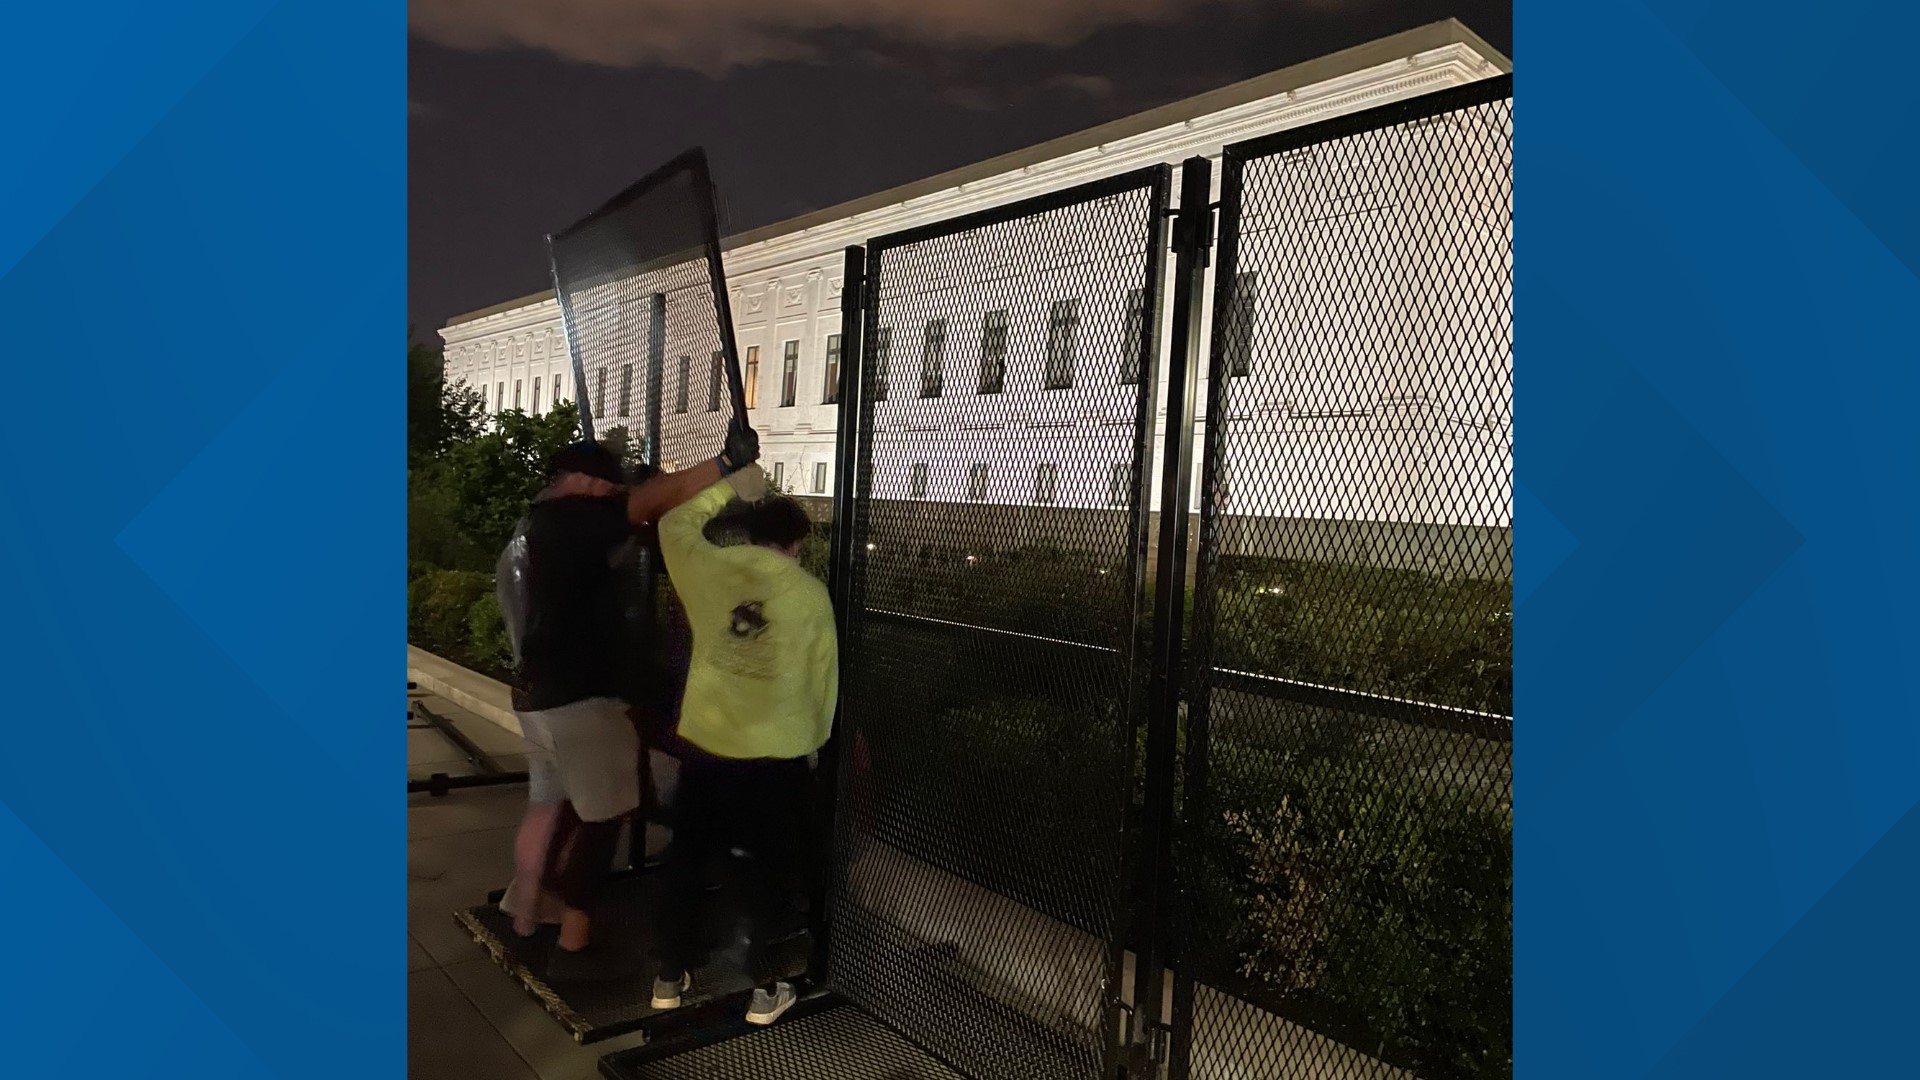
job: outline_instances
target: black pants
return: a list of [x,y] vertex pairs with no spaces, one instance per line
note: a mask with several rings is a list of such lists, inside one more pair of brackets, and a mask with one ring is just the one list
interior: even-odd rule
[[[658,913],[660,977],[671,979],[706,963],[715,943],[707,904],[714,896],[705,888],[718,872],[721,880],[738,879],[751,926],[746,966],[756,986],[770,984],[776,976],[768,950],[771,938],[790,928],[794,887],[803,862],[811,789],[809,764],[806,759],[741,761],[714,758],[687,747],[681,763],[674,803],[674,835],[663,866],[662,903]],[[729,858],[736,847],[749,854],[745,860]],[[719,873],[731,860],[738,873]]]

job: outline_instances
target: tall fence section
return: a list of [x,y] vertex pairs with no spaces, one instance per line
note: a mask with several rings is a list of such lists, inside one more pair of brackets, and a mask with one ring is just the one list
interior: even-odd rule
[[[548,238],[554,289],[561,308],[583,433],[619,451],[630,471],[646,468],[670,472],[708,459],[718,452],[731,419],[748,413],[727,288],[722,268],[716,191],[703,150],[694,149],[669,161],[566,230]],[[646,668],[667,652],[670,667],[683,663],[691,640],[676,596],[658,586],[661,570],[643,548],[626,578],[634,663]]]
[[1206,158],[1147,170],[872,242],[849,252],[842,326],[846,341],[831,577],[842,637],[842,699],[821,841],[833,852],[817,898],[813,979],[831,991],[832,1007],[723,1044],[636,1050],[607,1059],[612,1076],[750,1075],[804,1058],[843,1076],[1220,1080],[1271,1078],[1486,1080],[1511,1076],[1511,83],[1504,76],[1227,148],[1217,181]]
[[746,412],[720,249],[714,191],[704,154],[696,149],[662,166],[562,233],[548,237],[555,291],[559,301],[583,426],[588,436],[613,441],[633,460],[669,471],[713,456],[732,417]]

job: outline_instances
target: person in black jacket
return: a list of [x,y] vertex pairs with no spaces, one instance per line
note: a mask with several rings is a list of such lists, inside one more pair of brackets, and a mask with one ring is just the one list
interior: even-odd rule
[[[526,521],[525,617],[513,704],[528,747],[529,805],[516,839],[514,930],[526,937],[538,931],[542,900],[551,892],[560,899],[560,933],[548,976],[557,979],[617,976],[622,959],[581,960],[592,939],[586,899],[611,865],[622,822],[643,805],[642,728],[669,729],[679,694],[671,669],[662,670],[652,612],[630,612],[625,569],[638,539],[648,537],[660,516],[712,483],[720,466],[709,463],[676,473],[646,476],[630,490],[617,455],[593,441],[582,441],[560,451],[552,465],[550,486],[536,498]],[[722,460],[749,463],[757,453],[757,435],[738,420],[730,427]]]
[[[522,898],[540,897],[549,881],[562,902],[556,969],[588,948],[592,934],[585,899],[610,864],[622,824],[641,804],[640,740],[629,711],[638,691],[622,581],[635,536],[628,519],[626,478],[616,454],[590,440],[567,447],[553,461],[551,486],[537,497],[527,519],[526,611],[515,705],[528,751],[529,806],[516,841],[516,891]],[[515,914],[515,931],[530,936],[539,927],[537,904],[526,903]],[[564,840],[564,856],[553,859],[557,828],[563,815],[580,820]]]

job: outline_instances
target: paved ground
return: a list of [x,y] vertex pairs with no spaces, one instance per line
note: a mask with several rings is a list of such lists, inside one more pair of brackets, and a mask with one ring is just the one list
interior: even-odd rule
[[[408,796],[408,891],[409,1080],[597,1080],[599,1057],[640,1041],[636,1036],[581,1047],[454,924],[452,911],[484,901],[487,891],[504,887],[510,876],[513,832],[525,803],[524,785],[458,790],[438,799],[424,794]],[[409,775],[471,773],[461,754],[435,731],[409,730]],[[485,751],[505,756],[517,750],[519,738],[440,699],[426,697],[423,704],[451,720]],[[502,764],[517,769],[521,763],[509,756]]]

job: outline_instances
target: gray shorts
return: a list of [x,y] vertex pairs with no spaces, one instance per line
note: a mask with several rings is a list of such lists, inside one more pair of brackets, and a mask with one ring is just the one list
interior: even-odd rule
[[606,821],[634,811],[640,804],[639,739],[624,702],[606,698],[592,698],[549,710],[516,713],[525,739],[529,777],[529,802],[539,805],[570,801],[582,821]]

